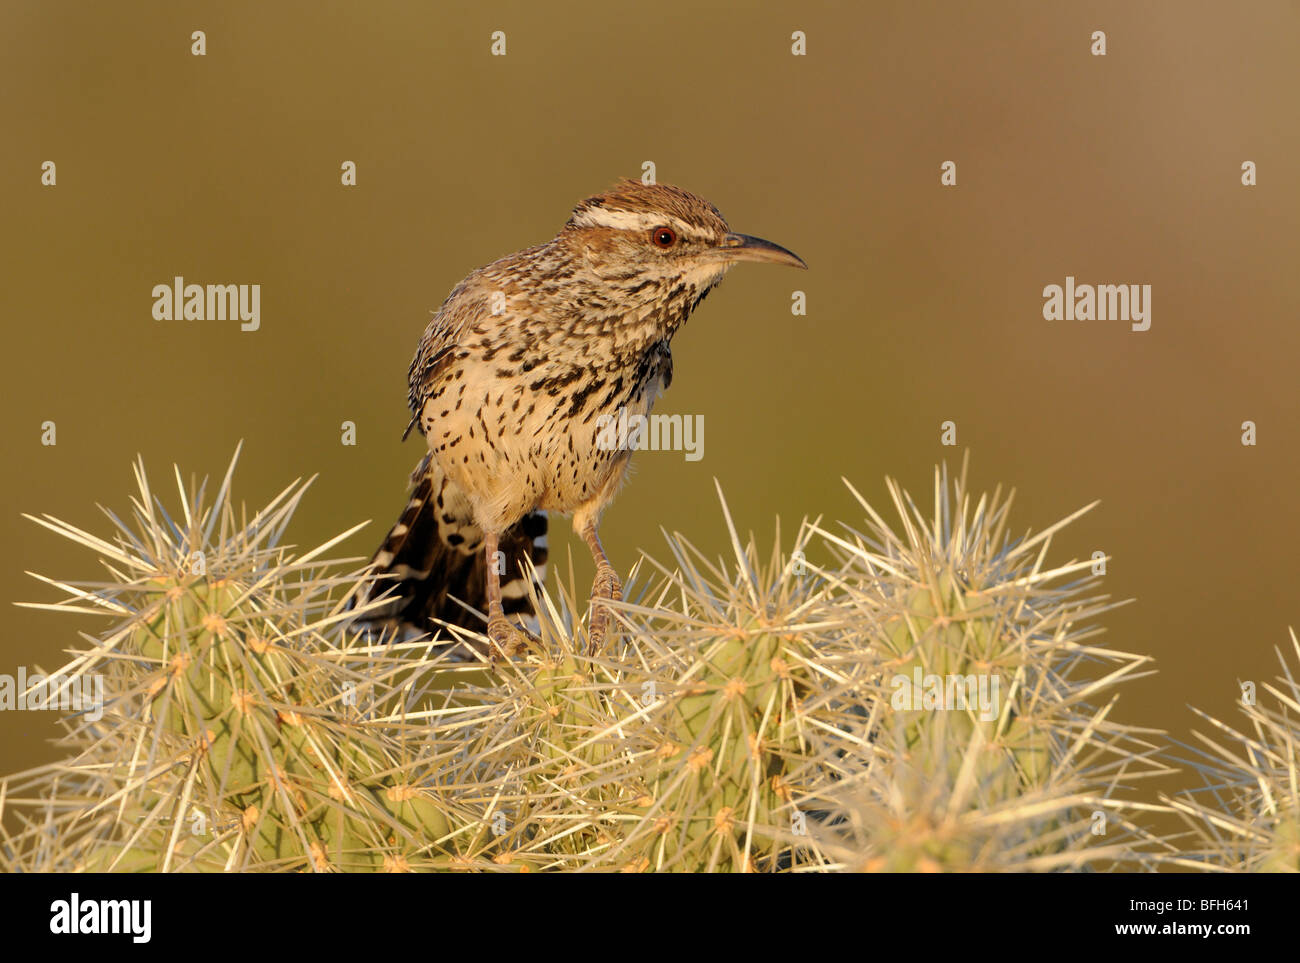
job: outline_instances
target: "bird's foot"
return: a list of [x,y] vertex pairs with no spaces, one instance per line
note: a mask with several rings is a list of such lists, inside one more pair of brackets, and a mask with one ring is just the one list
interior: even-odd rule
[[522,650],[529,647],[541,648],[541,640],[530,632],[506,620],[505,616],[497,616],[490,619],[487,626],[487,634],[490,645],[489,660],[494,665],[503,659],[511,659]]
[[601,651],[612,619],[610,609],[601,603],[605,600],[617,602],[622,600],[621,582],[613,567],[606,563],[598,565],[592,592],[592,610],[589,633],[589,654],[594,655]]

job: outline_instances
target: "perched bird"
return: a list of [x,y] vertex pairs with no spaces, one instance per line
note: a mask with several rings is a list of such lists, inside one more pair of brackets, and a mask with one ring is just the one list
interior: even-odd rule
[[388,590],[388,604],[368,611],[366,618],[430,633],[440,621],[483,631],[483,609],[493,657],[515,653],[532,636],[506,616],[529,615],[526,557],[543,578],[548,512],[567,513],[597,562],[588,643],[591,652],[601,649],[610,614],[600,600],[621,600],[621,583],[596,534],[601,514],[622,484],[632,451],[614,449],[597,429],[603,415],[647,415],[672,378],[671,337],[736,262],[761,261],[807,268],[801,258],[781,246],[733,231],[712,204],[678,187],[625,180],[580,203],[555,238],[478,268],[453,289],[422,335],[409,370],[410,429],[417,426],[429,449],[412,476],[414,489],[406,509],[373,558],[374,594]]

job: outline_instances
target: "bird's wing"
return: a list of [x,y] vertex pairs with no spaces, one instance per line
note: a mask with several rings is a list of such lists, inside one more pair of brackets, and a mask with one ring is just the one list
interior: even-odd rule
[[[526,275],[522,270],[543,246],[537,246],[500,259],[473,272],[453,289],[425,331],[409,371],[409,402],[414,416],[405,433],[419,422],[425,402],[449,373],[455,370],[454,365],[467,338],[483,336],[485,327],[494,329],[497,336],[521,318],[531,315],[537,308],[531,296]],[[494,317],[492,299],[503,294],[511,299],[511,310]]]
[[412,418],[403,435],[403,440],[418,423],[426,400],[455,360],[456,350],[468,328],[483,312],[482,300],[473,296],[471,288],[472,275],[453,290],[426,329],[409,369],[409,405],[412,411]]

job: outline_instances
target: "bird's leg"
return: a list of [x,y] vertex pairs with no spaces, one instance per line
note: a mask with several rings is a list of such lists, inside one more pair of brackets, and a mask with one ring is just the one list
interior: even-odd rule
[[503,609],[500,583],[501,573],[498,565],[499,551],[498,547],[499,537],[497,533],[485,533],[485,549],[487,564],[487,574],[486,585],[488,601],[487,635],[491,645],[490,660],[494,663],[503,657],[510,658],[523,648],[539,641],[527,631],[507,621]]
[[622,601],[621,583],[617,574],[606,555],[596,530],[596,524],[593,519],[582,530],[580,534],[592,552],[596,565],[596,574],[592,589],[592,610],[589,635],[589,653],[593,655],[599,652],[602,648],[611,616],[610,610],[600,600]]

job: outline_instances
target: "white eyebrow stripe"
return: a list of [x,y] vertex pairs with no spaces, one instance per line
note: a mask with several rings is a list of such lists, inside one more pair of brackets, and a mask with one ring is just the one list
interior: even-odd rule
[[623,230],[649,230],[665,221],[661,215],[653,215],[643,212],[612,210],[601,207],[592,207],[578,213],[573,220],[580,226],[595,226]]
[[671,227],[681,236],[697,239],[704,239],[698,230],[670,215],[607,209],[602,207],[590,207],[575,214],[573,218],[574,224],[581,227],[602,227],[620,230],[647,231],[666,224]]

